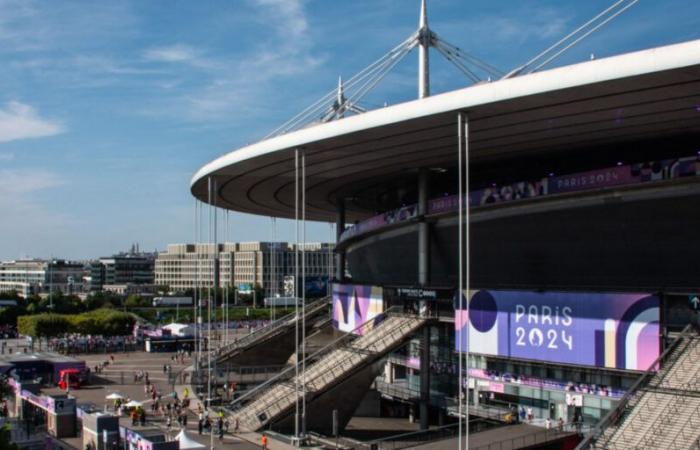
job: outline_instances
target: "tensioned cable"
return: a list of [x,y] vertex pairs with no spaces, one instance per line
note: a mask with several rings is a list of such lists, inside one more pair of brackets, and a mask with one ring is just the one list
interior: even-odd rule
[[[268,134],[262,139],[266,139],[289,131],[292,127],[311,115],[316,115],[319,106],[324,107],[336,94],[338,90],[334,89],[289,120]],[[387,59],[391,58],[395,53],[399,52],[405,47],[412,44],[417,36],[416,32],[408,38],[371,64],[345,82],[345,87],[350,88],[359,81],[364,78],[369,74],[376,70],[376,66],[380,65]]]
[[[629,0],[619,0],[592,18],[537,55],[521,66],[513,70],[504,76],[503,77],[504,79],[519,75],[541,59],[564,44],[572,38],[580,33],[591,25],[623,4],[631,1]],[[612,18],[617,17],[619,14],[638,2],[638,0],[632,0],[629,5],[625,6],[622,10],[617,12]],[[602,24],[593,30],[594,31],[602,26]],[[609,18],[603,25],[611,20]],[[588,36],[591,33],[587,33],[584,37]],[[577,43],[580,39],[576,41]]]
[[[402,52],[397,53],[390,58],[388,58],[381,64],[377,66],[362,79],[358,79],[356,83],[364,82],[358,89],[357,87],[357,92],[347,97],[343,103],[338,106],[334,111],[332,106],[330,112],[324,117],[320,121],[329,121],[338,117],[345,112],[350,111],[356,112],[354,103],[364,96],[370,90],[401,60],[415,45],[406,47]],[[344,84],[343,87],[346,90],[350,87]]]
[[349,91],[357,84],[362,83],[355,93],[348,96],[343,104],[337,106],[337,110],[333,112],[327,120],[337,117],[342,112],[351,111],[356,112],[353,105],[368,92],[400,61],[417,45],[417,40],[407,45],[399,51],[394,53],[387,58],[380,64],[376,66],[364,76],[355,80],[351,83],[347,83],[343,85],[344,90]]
[[614,19],[638,2],[638,0],[633,0],[633,1],[601,22],[578,38],[560,50],[542,63],[536,67],[530,72],[535,72],[552,61],[587,37],[591,34],[599,29]]
[[[211,420],[211,408],[212,372],[212,366],[211,362],[212,348],[211,310],[212,306],[212,288],[210,287],[208,291],[208,320],[207,353],[208,357],[207,378],[207,400],[206,404],[207,418]],[[212,182],[211,177],[208,177],[208,195],[209,211],[208,224],[209,228],[208,245],[210,251],[213,234],[212,231],[213,218],[212,203]],[[210,450],[213,450],[213,433],[211,433],[210,442]],[[211,273],[213,278],[214,268],[214,264],[210,264],[212,268]],[[213,286],[213,279],[212,283],[208,285]]]
[[404,53],[399,55],[386,69],[373,80],[369,80],[360,89],[364,89],[363,91],[359,91],[352,96],[348,98],[345,103],[346,104],[350,103],[351,104],[355,103],[370,91],[392,70],[410,51],[414,47],[409,47]]
[[502,76],[504,72],[471,54],[442,39],[438,38],[437,42],[448,50],[455,54],[458,58],[462,59],[466,63],[468,63],[478,67],[495,78]]
[[194,211],[194,222],[193,226],[194,232],[195,258],[194,271],[193,275],[194,281],[192,296],[193,294],[193,306],[194,328],[194,344],[193,353],[195,356],[195,368],[199,369],[198,340],[197,317],[197,302],[198,304],[197,290],[199,270],[198,263],[197,243],[198,237],[198,208],[199,201],[195,196]]
[[295,149],[294,153],[295,173],[295,236],[296,240],[295,251],[295,278],[294,282],[295,312],[295,359],[297,363],[295,365],[295,438],[299,438],[300,401],[299,388],[299,366],[298,362],[299,352],[299,297],[298,293],[299,277],[299,150]]
[[450,62],[461,71],[474,82],[478,82],[482,80],[473,72],[464,65],[458,60],[446,52],[442,46],[437,45],[433,47],[446,59]]
[[[469,295],[470,287],[470,257],[471,253],[470,242],[470,197],[468,193],[470,192],[470,177],[469,170],[470,166],[469,159],[469,119],[467,116],[464,125],[464,149],[465,179],[464,192],[466,193],[465,218],[465,247],[466,245],[465,266],[466,316],[469,321],[470,313],[470,299]],[[470,431],[469,418],[469,365],[470,343],[468,338],[466,344],[465,366],[466,370],[465,379],[465,383],[467,387],[465,398],[466,414],[465,412],[466,440],[465,448],[469,449],[469,435]],[[468,333],[470,322],[467,322],[467,333]]]
[[306,297],[306,260],[307,256],[306,249],[306,152],[302,149],[301,170],[301,201],[302,239],[302,279],[301,283],[302,297],[302,432],[305,437],[306,434],[306,319],[305,315]]
[[458,216],[458,294],[458,305],[460,313],[458,352],[458,415],[459,419],[458,432],[458,449],[462,450],[462,441],[463,429],[462,418],[463,414],[462,401],[464,387],[462,379],[463,343],[464,338],[463,315],[463,233],[463,181],[462,150],[463,140],[462,129],[463,115],[458,112]]
[[434,41],[434,47],[441,47],[449,55],[460,60],[463,64],[476,66],[484,72],[493,77],[497,78],[503,75],[502,71],[471,54],[448,42],[436,35]]
[[[223,317],[225,329],[225,345],[228,345],[229,339],[229,295],[231,280],[233,274],[232,255],[230,251],[224,253],[227,254],[228,264],[227,277],[227,281],[225,284],[226,288],[224,292],[224,312]],[[231,239],[230,232],[229,216],[230,210],[226,209],[225,212],[225,225],[224,248],[226,247],[226,243]]]

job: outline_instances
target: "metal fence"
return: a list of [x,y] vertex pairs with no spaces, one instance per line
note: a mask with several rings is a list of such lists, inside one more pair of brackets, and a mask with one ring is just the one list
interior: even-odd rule
[[573,434],[569,431],[560,431],[556,429],[546,429],[534,433],[501,440],[480,446],[474,447],[470,446],[470,450],[511,450],[530,447],[564,438]]

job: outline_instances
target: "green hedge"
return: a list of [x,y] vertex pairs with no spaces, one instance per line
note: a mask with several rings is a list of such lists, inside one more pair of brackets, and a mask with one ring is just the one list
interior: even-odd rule
[[90,312],[73,315],[67,315],[48,313],[33,315],[27,315],[18,317],[17,321],[19,333],[34,337],[53,337],[68,333],[77,333],[85,335],[94,335],[117,336],[127,335],[132,333],[136,317],[130,314],[109,309],[99,309]]

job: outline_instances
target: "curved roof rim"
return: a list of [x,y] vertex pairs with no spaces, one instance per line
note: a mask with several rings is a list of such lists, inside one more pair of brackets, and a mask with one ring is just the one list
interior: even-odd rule
[[295,131],[233,150],[203,166],[193,176],[190,186],[194,196],[194,187],[200,181],[222,169],[258,157],[288,150],[360,131],[460,110],[468,111],[480,106],[574,87],[686,67],[700,64],[700,39],[580,63],[521,76],[468,87],[371,111],[361,114]]

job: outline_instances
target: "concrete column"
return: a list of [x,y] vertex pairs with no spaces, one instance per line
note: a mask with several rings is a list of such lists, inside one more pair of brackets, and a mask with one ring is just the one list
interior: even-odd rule
[[429,413],[430,391],[430,326],[424,326],[421,339],[420,370],[420,430],[426,430],[429,428]]
[[429,227],[424,217],[428,211],[429,185],[429,173],[427,168],[422,168],[419,170],[418,183],[418,213],[420,220],[418,230],[418,282],[420,286],[424,287],[429,284]]
[[[336,226],[336,242],[340,242],[340,237],[345,228],[345,203],[344,199],[339,199],[337,207]],[[336,279],[339,283],[343,281],[345,273],[345,252],[336,250]]]

